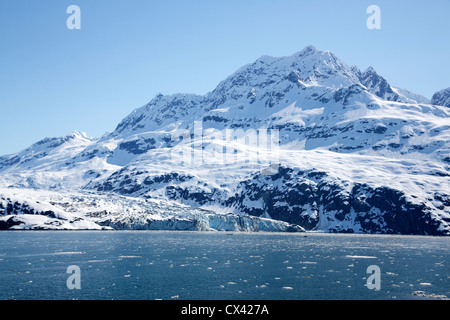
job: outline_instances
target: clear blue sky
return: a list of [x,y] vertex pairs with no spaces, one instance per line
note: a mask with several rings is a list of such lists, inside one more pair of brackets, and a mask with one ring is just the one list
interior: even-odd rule
[[[188,93],[204,94],[214,89],[219,82],[245,64],[252,62],[263,55],[286,56],[301,50],[308,45],[314,45],[320,50],[330,50],[347,63],[364,69],[371,65],[392,84],[429,97],[435,92],[450,86],[450,0],[421,1],[347,0],[138,0],[0,0],[0,155],[17,152],[45,137],[63,136],[75,130],[98,136],[113,130],[120,121],[134,109],[146,104],[157,94]],[[381,8],[382,30],[370,30],[366,28],[367,6],[375,4]],[[81,8],[81,30],[70,30],[66,27],[67,7],[74,4]]]

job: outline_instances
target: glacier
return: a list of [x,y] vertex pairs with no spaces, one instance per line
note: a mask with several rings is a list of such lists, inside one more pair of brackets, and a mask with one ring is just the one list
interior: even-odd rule
[[219,214],[208,210],[192,208],[172,201],[143,199],[112,195],[103,196],[96,193],[64,193],[51,191],[11,189],[0,190],[0,230],[148,230],[181,231],[216,231],[239,232],[306,232],[302,227],[284,222],[245,215]]

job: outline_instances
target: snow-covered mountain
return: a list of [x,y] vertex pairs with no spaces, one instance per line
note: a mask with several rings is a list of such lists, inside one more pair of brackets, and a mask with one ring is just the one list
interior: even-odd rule
[[[73,216],[100,227],[135,228],[156,220],[185,229],[300,231],[304,229],[328,232],[386,233],[450,235],[450,108],[432,103],[424,97],[393,86],[372,68],[362,71],[346,64],[329,51],[320,51],[311,46],[291,56],[278,58],[265,56],[241,68],[218,85],[215,90],[203,96],[188,94],[158,95],[146,105],[135,110],[120,123],[114,131],[99,138],[92,138],[85,134],[74,133],[62,138],[46,139],[17,154],[0,157],[0,214],[6,215],[0,221],[17,221],[17,214],[55,212],[54,208],[42,208],[44,198],[59,198],[45,203],[65,203],[58,206],[59,215],[50,215],[51,220],[65,217],[63,225],[72,225]],[[97,203],[92,208],[85,201]],[[26,202],[26,212],[21,209]]]
[[446,88],[448,89],[444,89],[435,93],[432,98],[432,104],[436,105],[447,106],[445,107],[450,107],[450,88]]

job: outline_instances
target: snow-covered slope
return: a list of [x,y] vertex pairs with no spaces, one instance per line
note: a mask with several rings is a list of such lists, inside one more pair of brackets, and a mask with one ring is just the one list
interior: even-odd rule
[[[329,51],[320,51],[311,46],[291,56],[278,58],[265,56],[241,68],[218,85],[215,90],[203,96],[187,94],[158,95],[144,107],[135,110],[120,123],[113,132],[97,139],[76,133],[63,138],[45,140],[15,155],[0,157],[0,186],[20,191],[26,197],[30,188],[62,193],[72,203],[70,194],[80,193],[103,198],[111,197],[117,201],[119,196],[133,199],[144,215],[157,214],[154,208],[146,206],[145,201],[163,201],[162,207],[174,201],[195,210],[207,210],[209,217],[263,217],[302,226],[306,229],[333,232],[395,233],[408,234],[450,234],[450,110],[444,106],[430,104],[426,98],[392,86],[371,67],[362,72],[355,66],[350,67]],[[103,215],[112,219],[108,226],[131,228],[134,214],[123,213],[115,221],[110,214]],[[83,219],[96,223],[90,215],[82,215]]]
[[397,93],[400,96],[402,96],[407,99],[409,99],[405,101],[409,101],[411,103],[428,104],[432,104],[431,100],[421,95],[402,88],[395,87],[391,87],[393,91]]

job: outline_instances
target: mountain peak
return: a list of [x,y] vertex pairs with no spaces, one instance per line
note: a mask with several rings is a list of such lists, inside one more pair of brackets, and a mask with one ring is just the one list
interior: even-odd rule
[[362,73],[365,74],[372,74],[379,75],[376,71],[372,66],[370,66]]
[[277,58],[272,56],[266,55],[261,56],[259,59],[257,59],[255,63],[259,62],[267,64],[269,64],[277,60]]
[[317,53],[319,52],[318,50],[315,46],[311,45],[310,45],[306,47],[298,54],[305,56],[308,55],[312,55]]
[[434,105],[438,105],[445,106],[450,108],[450,87],[446,89],[444,89],[442,90],[437,92],[433,95],[431,103]]
[[[216,109],[220,110],[232,108],[242,115],[259,117],[268,114],[273,111],[275,106],[281,107],[295,101],[330,101],[333,97],[334,92],[343,88],[352,88],[356,85],[367,92],[388,101],[415,103],[411,93],[405,94],[390,85],[372,66],[362,72],[355,66],[351,67],[341,60],[330,51],[321,51],[311,45],[290,56],[278,57],[264,55],[255,61],[242,67],[225,79],[211,92],[203,96],[185,94],[165,95],[159,94],[147,105],[134,111],[118,125],[113,135],[144,132],[158,130],[168,125],[180,125],[188,122],[194,118],[199,119],[206,113]],[[217,115],[207,115],[207,119],[213,118],[218,119]]]
[[393,89],[387,81],[387,80],[377,73],[377,71],[371,66],[365,70],[360,76],[360,80],[363,85],[372,93],[381,98],[385,100],[392,101],[397,101],[401,98],[399,96]]
[[94,138],[90,136],[90,135],[85,132],[79,131],[73,131],[65,136],[64,138],[71,139],[78,139],[87,140],[91,140]]

